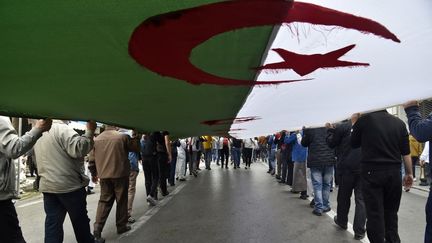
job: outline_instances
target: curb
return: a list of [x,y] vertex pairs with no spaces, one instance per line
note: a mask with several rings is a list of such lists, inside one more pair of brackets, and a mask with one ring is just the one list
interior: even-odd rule
[[430,191],[428,186],[413,186],[410,188],[422,191],[430,193],[428,192]]

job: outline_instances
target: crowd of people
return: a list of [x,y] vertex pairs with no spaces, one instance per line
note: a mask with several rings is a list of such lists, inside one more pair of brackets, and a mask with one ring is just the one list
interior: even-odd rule
[[[310,203],[313,215],[320,216],[331,210],[329,198],[334,185],[338,186],[336,215],[333,223],[346,231],[352,193],[355,197],[354,238],[360,240],[367,236],[371,242],[400,242],[398,231],[398,213],[403,186],[407,192],[412,185],[414,168],[412,160],[423,165],[429,161],[429,147],[424,149],[421,156],[421,148],[414,149],[414,137],[422,143],[432,139],[432,118],[421,119],[416,101],[405,103],[411,138],[404,122],[383,110],[362,115],[354,114],[348,120],[315,128],[306,128],[296,131],[282,131],[271,135],[245,139],[226,137],[199,136],[179,139],[170,139],[169,131],[161,131],[139,134],[135,131],[128,135],[119,131],[117,127],[106,125],[101,134],[95,134],[96,122],[88,121],[85,133],[79,134],[63,121],[46,119],[34,121],[32,129],[23,136],[18,136],[10,121],[2,116],[0,121],[0,242],[25,242],[12,199],[17,198],[13,159],[31,151],[37,166],[37,172],[40,179],[38,189],[42,192],[45,212],[45,242],[63,242],[63,223],[67,213],[71,221],[77,242],[104,242],[102,232],[115,201],[117,234],[128,232],[135,221],[132,211],[140,163],[144,172],[147,201],[150,206],[156,206],[161,198],[169,195],[168,187],[198,176],[202,159],[206,170],[211,170],[213,160],[221,170],[242,168],[241,161],[245,170],[250,170],[254,161],[265,161],[269,167],[267,173],[276,178],[280,183],[290,185],[292,193],[298,193],[301,199],[313,198]],[[100,183],[100,195],[93,229],[91,233],[86,198],[94,186],[90,183]],[[432,242],[432,199],[429,194],[426,211],[427,222],[424,242]],[[88,162],[88,174],[84,168],[84,157]]]

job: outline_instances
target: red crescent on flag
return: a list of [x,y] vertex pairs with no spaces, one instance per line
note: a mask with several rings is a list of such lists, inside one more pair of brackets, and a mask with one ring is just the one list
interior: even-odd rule
[[[146,20],[135,29],[129,41],[129,54],[142,66],[160,75],[186,81],[192,84],[235,85],[247,86],[284,83],[309,80],[309,79],[257,82],[250,80],[238,80],[217,76],[206,72],[198,68],[191,63],[189,58],[193,49],[202,43],[219,34],[243,28],[294,23],[294,22],[307,23],[315,25],[336,26],[356,30],[362,33],[374,35],[397,42],[401,41],[385,27],[379,23],[369,19],[312,4],[282,0],[235,0],[215,3],[155,16]],[[300,68],[299,71],[308,73],[310,68]]]

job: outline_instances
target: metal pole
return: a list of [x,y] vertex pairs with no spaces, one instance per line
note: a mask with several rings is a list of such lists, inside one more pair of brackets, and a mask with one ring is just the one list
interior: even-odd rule
[[[16,186],[17,184],[17,191],[19,196],[20,192],[20,177],[21,161],[20,157],[15,160],[18,162],[18,172],[17,181]],[[22,135],[22,118],[19,118],[18,129],[18,134],[20,138]]]

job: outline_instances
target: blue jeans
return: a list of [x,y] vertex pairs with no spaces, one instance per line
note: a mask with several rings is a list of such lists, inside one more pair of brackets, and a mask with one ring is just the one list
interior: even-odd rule
[[270,147],[269,152],[269,159],[268,161],[269,165],[269,169],[271,170],[275,169],[275,163],[276,149],[271,149]]
[[210,168],[210,165],[212,157],[212,150],[210,149],[205,149],[204,154],[205,163],[206,169]]
[[316,167],[310,168],[311,172],[312,182],[314,191],[315,209],[320,212],[330,208],[329,196],[330,194],[331,182],[333,177],[333,173],[334,167],[332,166],[320,166]]
[[168,179],[169,183],[173,185],[174,183],[175,185],[175,175],[176,171],[177,157],[178,154],[176,153],[172,153],[172,159],[170,165],[170,174]]
[[239,167],[240,165],[240,148],[233,147],[232,150],[233,157],[234,161],[234,166]]
[[218,155],[219,149],[212,149],[212,159],[213,161],[217,161],[217,163],[219,163],[219,159],[218,161],[219,156]]
[[63,224],[67,212],[71,221],[77,242],[90,243],[94,243],[94,239],[90,231],[89,219],[87,213],[86,192],[84,188],[82,188],[72,192],[59,194],[47,193],[43,193],[44,199],[44,207],[46,215],[45,224],[45,243],[54,243],[63,242],[64,235]]

